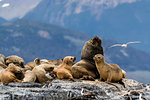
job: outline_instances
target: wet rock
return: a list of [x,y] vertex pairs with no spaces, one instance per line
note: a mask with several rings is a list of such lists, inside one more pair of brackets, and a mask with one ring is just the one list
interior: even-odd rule
[[[139,95],[134,96],[136,95],[131,94],[131,92],[135,91],[140,93],[143,92],[142,97],[147,98],[145,99],[150,99],[149,94],[150,96],[150,90],[149,86],[143,84],[133,80],[129,79],[124,79],[123,82],[125,83],[126,87],[125,89],[121,84],[115,83],[111,83],[115,85],[112,85],[104,82],[98,81],[100,80],[92,81],[84,81],[76,80],[76,82],[69,81],[63,80],[54,80],[51,82],[47,82],[43,84],[35,83],[11,83],[3,85],[0,85],[0,100],[66,100],[71,99],[76,100],[80,99],[87,100],[122,100],[130,98],[136,99],[139,98]],[[90,91],[94,93],[96,95],[90,96],[86,96],[81,93],[82,88],[87,91]]]

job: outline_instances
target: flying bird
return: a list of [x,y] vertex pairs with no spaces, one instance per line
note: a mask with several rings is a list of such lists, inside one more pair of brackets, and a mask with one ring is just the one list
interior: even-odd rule
[[135,41],[131,42],[128,42],[124,44],[115,44],[109,47],[110,48],[118,46],[120,46],[124,48],[126,48],[128,44],[138,43],[142,43],[139,41]]

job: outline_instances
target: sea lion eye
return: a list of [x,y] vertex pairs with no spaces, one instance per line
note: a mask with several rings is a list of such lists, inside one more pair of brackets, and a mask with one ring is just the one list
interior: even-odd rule
[[73,59],[72,57],[71,60]]

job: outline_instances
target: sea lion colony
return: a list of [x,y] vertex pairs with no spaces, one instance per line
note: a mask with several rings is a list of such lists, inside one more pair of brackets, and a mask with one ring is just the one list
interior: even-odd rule
[[67,56],[62,59],[54,60],[49,60],[37,58],[32,62],[27,63],[25,66],[24,61],[22,58],[15,55],[9,56],[5,58],[5,56],[1,54],[0,55],[0,81],[4,84],[12,82],[36,82],[43,83],[48,81],[50,82],[55,79],[65,79],[69,80],[74,81],[74,79],[78,79],[82,80],[87,79],[92,80],[99,79],[99,77],[101,81],[103,80],[109,82],[118,82],[124,78],[126,77],[126,72],[120,68],[117,64],[107,64],[104,60],[103,50],[102,46],[102,42],[100,38],[96,36],[95,37],[86,42],[84,46],[83,47],[81,54],[81,59],[79,62],[75,63],[76,58],[71,56]]

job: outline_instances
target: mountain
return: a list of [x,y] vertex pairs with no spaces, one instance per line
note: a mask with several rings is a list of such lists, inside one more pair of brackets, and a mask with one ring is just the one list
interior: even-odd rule
[[[10,20],[16,18],[22,18],[27,12],[36,7],[41,0],[0,0],[0,17],[5,18],[5,19]],[[7,5],[9,6],[5,7],[2,6],[6,4],[9,4]]]
[[71,31],[67,29],[62,28],[57,26],[45,24],[33,21],[23,20],[18,20],[13,22],[7,23],[0,25],[0,40],[1,38],[0,47],[0,53],[4,54],[6,56],[14,54],[20,56],[24,58],[26,62],[31,61],[32,61],[37,57],[51,59],[55,59],[62,58],[68,55],[76,56],[80,55],[81,44],[82,46],[85,40],[90,38],[85,34],[79,32]]
[[134,41],[138,40],[143,42],[142,43],[141,45],[135,45],[135,47],[139,49],[150,53],[150,39],[147,37],[150,37],[150,32],[149,28],[150,24],[150,13],[148,13],[150,10],[150,1],[148,0],[99,0],[101,1],[93,0],[69,0],[71,1],[66,0],[60,1],[62,0],[42,0],[36,7],[26,14],[23,18],[25,19],[29,19],[41,21],[46,23],[50,23],[63,26],[68,28],[71,29],[86,33],[88,33],[93,36],[99,34],[103,37],[118,41],[122,42],[121,43],[130,41]]
[[7,22],[6,20],[0,17],[0,24]]
[[[13,55],[17,55],[21,57],[25,60],[25,63],[32,61],[37,57],[41,58],[42,59],[49,59],[53,60],[57,59],[62,58],[69,55],[72,56],[76,56],[78,62],[80,59],[81,51],[85,41],[86,41],[93,37],[86,34],[79,32],[73,31],[68,29],[53,25],[29,20],[17,20],[17,21],[6,23],[0,25],[0,41],[1,39],[0,46],[0,53],[5,55],[6,56]],[[117,43],[116,41],[110,40],[104,38],[102,39],[103,43],[102,44],[104,49],[105,57],[106,61],[109,63],[114,63],[118,64],[124,69],[127,71],[141,70],[145,70],[150,71],[150,64],[149,60],[150,58],[150,54],[148,54],[144,52],[132,47],[122,48],[121,47],[107,48],[113,44]]]

